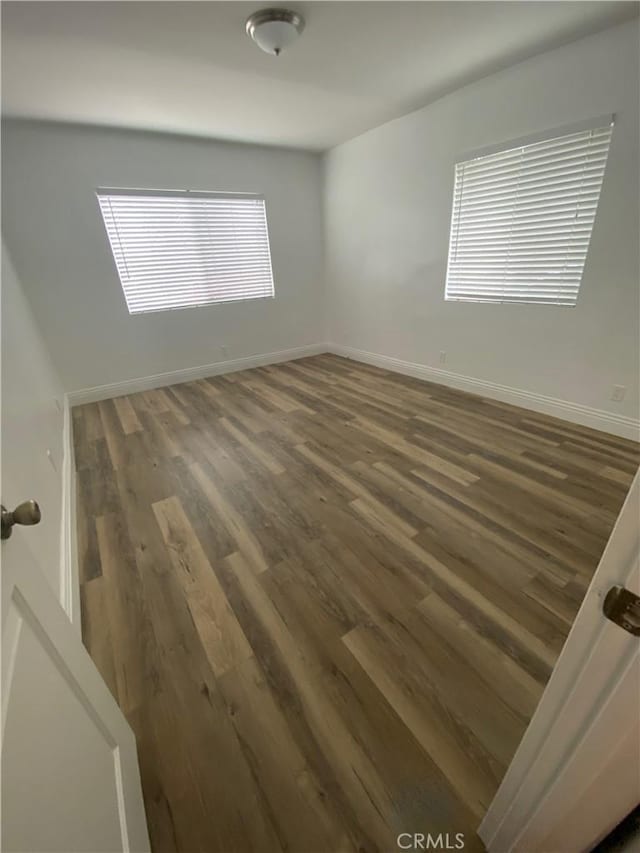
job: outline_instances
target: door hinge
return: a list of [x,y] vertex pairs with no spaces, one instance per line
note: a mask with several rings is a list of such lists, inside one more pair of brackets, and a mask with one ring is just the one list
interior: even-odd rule
[[621,586],[612,586],[608,592],[603,603],[603,612],[608,619],[635,636],[640,636],[640,597],[634,593]]

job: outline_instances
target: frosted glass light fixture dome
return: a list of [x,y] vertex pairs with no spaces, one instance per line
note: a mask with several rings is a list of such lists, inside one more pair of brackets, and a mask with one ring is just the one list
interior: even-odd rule
[[294,41],[303,30],[305,23],[303,18],[299,13],[283,8],[267,8],[254,13],[246,20],[246,32],[262,50],[272,55],[279,56],[282,50]]

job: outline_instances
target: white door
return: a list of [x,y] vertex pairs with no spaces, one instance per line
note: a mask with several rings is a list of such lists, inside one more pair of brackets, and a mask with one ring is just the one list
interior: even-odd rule
[[640,639],[604,617],[602,605],[609,588],[618,585],[640,595],[640,478],[637,474],[580,610],[545,691],[504,780],[478,832],[491,853],[522,851],[529,853],[580,853],[592,850],[640,801]]
[[31,562],[23,541],[29,534],[29,528],[16,528],[10,539],[2,543],[2,849],[6,853],[15,851],[81,853],[93,851],[148,851],[149,847],[134,735],[41,572]]
[[62,417],[53,400],[60,402],[62,391],[3,245],[2,260],[2,499],[12,509],[23,498],[41,499],[43,519],[37,527],[16,527],[0,547],[2,672],[2,803],[1,849],[6,853],[15,851],[81,853],[96,851],[149,851],[134,735],[82,644],[78,632],[59,603],[60,541],[63,496]]

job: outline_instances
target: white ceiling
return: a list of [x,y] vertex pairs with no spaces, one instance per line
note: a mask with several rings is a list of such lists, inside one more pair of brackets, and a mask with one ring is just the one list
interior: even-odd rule
[[458,87],[535,54],[637,15],[637,2],[377,2],[289,2],[290,7],[304,14],[308,26],[299,40],[278,58],[262,53],[243,32],[246,16],[269,2],[2,2],[3,113],[15,116],[137,128],[323,150],[394,117],[425,104]]

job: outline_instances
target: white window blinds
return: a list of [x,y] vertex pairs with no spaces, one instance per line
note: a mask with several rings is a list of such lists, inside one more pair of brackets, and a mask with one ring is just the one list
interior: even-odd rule
[[258,196],[164,191],[98,189],[97,195],[116,266],[130,314],[274,296],[274,290],[264,198]]
[[451,300],[482,302],[506,302],[575,305],[582,276],[599,199],[612,131],[612,125],[569,134],[476,158],[456,165],[448,265],[445,298]]

